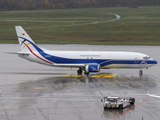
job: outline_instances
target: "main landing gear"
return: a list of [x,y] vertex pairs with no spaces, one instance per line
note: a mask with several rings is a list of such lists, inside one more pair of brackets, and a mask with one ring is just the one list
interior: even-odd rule
[[[77,73],[78,75],[82,75],[83,71],[82,68],[79,68],[77,71]],[[84,74],[88,76],[89,74],[89,72],[84,72]]]
[[139,74],[142,75],[143,73],[143,71],[141,70],[139,70]]
[[79,68],[79,70],[77,70],[78,75],[82,75],[82,71],[83,73],[82,68]]

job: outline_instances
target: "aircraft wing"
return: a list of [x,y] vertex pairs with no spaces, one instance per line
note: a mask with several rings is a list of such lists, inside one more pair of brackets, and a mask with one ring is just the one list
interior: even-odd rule
[[55,67],[76,67],[74,68],[81,67],[85,67],[86,64],[54,64]]
[[159,98],[160,98],[160,96],[151,94],[150,95],[147,91],[147,95],[152,97]]

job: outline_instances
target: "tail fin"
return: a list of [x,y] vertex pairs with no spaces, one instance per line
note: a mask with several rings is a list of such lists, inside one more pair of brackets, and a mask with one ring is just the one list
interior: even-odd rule
[[16,31],[19,43],[21,48],[21,52],[29,52],[37,50],[38,51],[42,51],[42,49],[38,47],[26,32],[21,26],[15,26]]

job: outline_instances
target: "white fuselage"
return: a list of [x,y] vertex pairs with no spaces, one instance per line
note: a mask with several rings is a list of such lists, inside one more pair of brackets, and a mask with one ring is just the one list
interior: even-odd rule
[[147,68],[157,64],[157,61],[144,54],[135,52],[130,52],[110,51],[52,51],[41,48],[34,43],[34,42],[21,26],[15,26],[18,38],[19,43],[21,48],[21,52],[17,52],[19,56],[30,61],[46,65],[60,67],[79,67],[78,74],[81,74],[83,69],[85,73],[94,72],[99,72],[102,67],[102,69],[117,68],[136,68],[140,69],[143,68]]
[[33,51],[33,53],[29,53],[29,55],[25,55],[21,54],[19,56],[24,58],[30,61],[35,62],[42,64],[53,66],[66,67],[83,67],[87,64],[98,64],[100,65],[102,69],[117,68],[138,68],[138,69],[151,67],[151,66],[155,65],[156,61],[147,55],[141,53],[133,52],[128,52],[106,51],[108,52],[102,51],[42,51],[44,52]]

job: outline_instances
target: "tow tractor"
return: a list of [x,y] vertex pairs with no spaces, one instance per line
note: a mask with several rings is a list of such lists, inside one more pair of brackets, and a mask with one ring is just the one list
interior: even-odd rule
[[104,109],[111,108],[117,108],[122,109],[129,106],[129,105],[133,105],[135,102],[135,98],[129,98],[131,97],[126,98],[122,98],[117,96],[107,96],[109,97],[104,97],[104,99],[100,101],[104,102],[103,103]]

